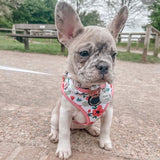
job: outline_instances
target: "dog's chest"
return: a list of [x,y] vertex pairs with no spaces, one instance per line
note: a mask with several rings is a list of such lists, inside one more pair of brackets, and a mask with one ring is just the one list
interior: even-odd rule
[[98,90],[95,92],[94,90],[94,94],[90,94],[90,90],[86,90],[78,88],[74,86],[72,80],[68,78],[67,78],[63,81],[62,86],[62,90],[63,94],[70,103],[75,107],[73,117],[73,121],[74,119],[75,123],[79,123],[84,125],[88,125],[93,123],[102,116],[103,112],[105,111],[111,100],[113,91],[112,89],[112,85],[107,84],[106,83],[105,88]]

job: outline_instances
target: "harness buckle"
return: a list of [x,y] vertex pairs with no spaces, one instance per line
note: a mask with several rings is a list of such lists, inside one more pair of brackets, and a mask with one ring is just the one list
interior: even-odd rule
[[100,92],[101,88],[99,88],[95,90],[90,90],[89,95],[92,97],[99,97],[100,96]]

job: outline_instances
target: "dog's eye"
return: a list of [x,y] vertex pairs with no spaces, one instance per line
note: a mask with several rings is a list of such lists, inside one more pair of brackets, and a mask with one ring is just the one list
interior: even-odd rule
[[81,51],[80,54],[83,58],[84,57],[89,56],[89,55],[88,51]]
[[114,61],[117,54],[118,53],[114,53],[111,55],[113,60]]

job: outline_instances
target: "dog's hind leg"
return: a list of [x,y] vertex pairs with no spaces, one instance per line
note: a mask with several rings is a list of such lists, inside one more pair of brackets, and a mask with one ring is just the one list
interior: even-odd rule
[[59,99],[56,104],[56,107],[53,109],[51,119],[51,131],[49,135],[49,137],[50,141],[55,143],[58,142],[58,130],[59,118],[60,106],[61,104],[60,99]]
[[85,129],[89,134],[96,137],[99,136],[100,132],[100,130],[95,124],[91,124],[93,125],[90,125],[86,128]]

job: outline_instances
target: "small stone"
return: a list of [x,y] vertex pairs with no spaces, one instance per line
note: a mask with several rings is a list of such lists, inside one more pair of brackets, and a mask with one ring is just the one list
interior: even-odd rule
[[119,121],[117,117],[115,115],[114,119],[117,124]]

